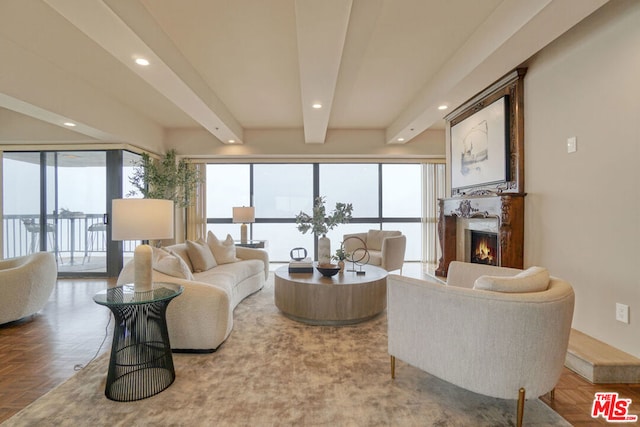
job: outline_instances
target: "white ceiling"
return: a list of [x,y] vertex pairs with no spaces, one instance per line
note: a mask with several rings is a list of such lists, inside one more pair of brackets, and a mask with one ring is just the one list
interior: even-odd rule
[[[66,120],[78,124],[72,131],[83,139],[141,144],[162,138],[169,128],[203,128],[226,144],[230,139],[242,144],[245,129],[304,129],[305,143],[323,143],[327,129],[385,129],[387,143],[407,142],[426,129],[442,127],[445,114],[523,62],[608,0],[142,0],[1,0],[0,11],[0,108],[0,123],[22,123],[25,115],[61,128]],[[24,127],[13,124],[0,131],[0,142],[22,143],[29,138]],[[132,61],[142,55],[152,63],[142,68]],[[54,132],[56,138],[64,138],[65,132]],[[442,103],[451,109],[437,110]],[[324,108],[311,108],[318,101]]]

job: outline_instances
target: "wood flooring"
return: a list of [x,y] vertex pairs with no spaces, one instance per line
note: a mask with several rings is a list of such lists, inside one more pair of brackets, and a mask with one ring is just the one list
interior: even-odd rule
[[[107,309],[94,303],[92,298],[95,293],[107,287],[110,279],[74,279],[59,281],[50,300],[44,309],[36,315],[24,320],[0,326],[0,423],[19,411],[73,375],[79,366],[88,364],[91,359],[109,349],[112,335],[112,326],[109,321],[110,315]],[[541,399],[574,426],[611,425],[602,418],[594,419],[590,416],[595,392],[617,391],[621,398],[632,399],[629,413],[640,415],[640,384],[630,385],[621,384],[603,385],[593,385],[576,374],[565,368],[555,392],[555,400],[551,401],[546,396]]]

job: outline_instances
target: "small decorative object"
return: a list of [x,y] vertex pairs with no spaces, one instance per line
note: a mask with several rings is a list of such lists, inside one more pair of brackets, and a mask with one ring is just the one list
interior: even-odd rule
[[335,275],[340,271],[340,267],[335,264],[317,264],[316,268],[323,276],[327,277],[331,277]]
[[[355,236],[351,236],[341,243],[343,249],[346,241],[352,239],[358,240],[360,242],[360,246],[356,248],[350,253],[345,253],[346,255],[345,260],[352,262],[353,266],[350,272],[356,272],[357,275],[365,275],[366,273],[362,268],[363,265],[368,263],[370,259],[370,255],[365,241],[360,238]],[[359,268],[357,271],[354,267],[358,264]]]
[[326,264],[330,262],[331,252],[330,239],[324,235],[318,239],[318,263]]
[[333,255],[330,259],[338,261],[338,265],[340,268],[340,274],[344,273],[345,261],[345,259],[347,259],[349,255],[344,249],[344,244],[342,243],[340,248],[336,250],[335,255]]
[[329,263],[331,257],[330,242],[326,235],[329,231],[338,225],[349,222],[352,216],[353,207],[351,203],[336,203],[335,209],[328,216],[326,213],[325,202],[325,198],[321,196],[316,198],[313,209],[312,216],[301,211],[296,217],[297,229],[304,234],[309,230],[317,236],[321,236],[318,240],[318,262],[321,264]]
[[297,261],[301,261],[307,257],[307,251],[305,248],[299,247],[295,247],[297,248],[293,248],[290,252],[290,258],[293,260]]

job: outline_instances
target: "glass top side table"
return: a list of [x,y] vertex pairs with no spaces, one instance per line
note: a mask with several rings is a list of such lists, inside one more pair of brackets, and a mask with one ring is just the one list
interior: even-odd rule
[[105,391],[106,398],[117,401],[131,401],[143,399],[159,393],[171,385],[175,379],[175,373],[166,322],[166,309],[170,301],[182,293],[183,287],[175,284],[159,282],[155,282],[150,292],[135,293],[132,285],[125,285],[104,290],[94,295],[94,301],[109,308],[115,316],[115,325]]

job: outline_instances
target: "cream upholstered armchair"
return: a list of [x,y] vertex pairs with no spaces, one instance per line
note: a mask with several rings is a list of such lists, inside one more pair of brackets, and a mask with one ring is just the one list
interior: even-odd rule
[[368,232],[347,234],[343,235],[344,248],[346,252],[351,253],[365,245],[370,257],[367,264],[378,266],[388,271],[398,270],[402,271],[406,247],[406,237],[400,231],[382,230],[369,230]]
[[550,277],[545,269],[536,267],[523,271],[514,269],[458,262],[451,262],[446,284],[395,275],[388,276],[388,350],[391,357],[391,371],[394,378],[396,358],[453,384],[476,393],[503,399],[518,399],[518,425],[522,424],[525,396],[535,398],[552,391],[555,387],[562,371],[566,355],[574,305],[574,293],[570,284],[558,278]]
[[47,302],[54,288],[57,278],[57,267],[54,254],[47,252],[37,252],[26,256],[0,260],[0,324],[6,323],[21,319],[37,312],[42,309]]

